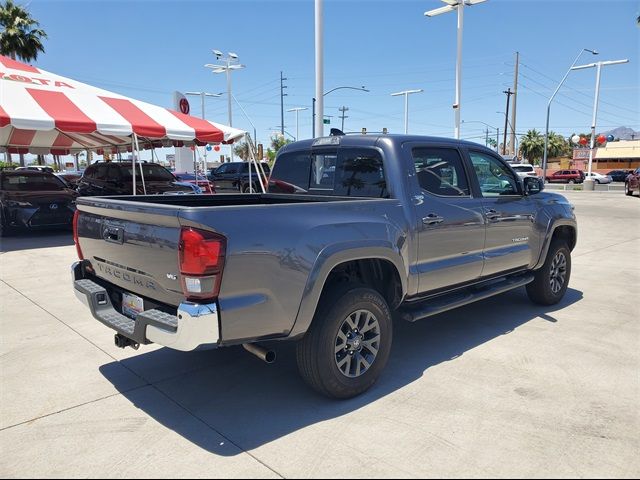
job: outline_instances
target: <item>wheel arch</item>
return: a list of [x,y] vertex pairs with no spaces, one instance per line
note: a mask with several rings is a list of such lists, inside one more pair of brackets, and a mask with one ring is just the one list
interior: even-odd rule
[[406,295],[407,291],[407,274],[404,263],[398,251],[394,251],[389,245],[379,245],[354,248],[342,249],[330,255],[321,254],[309,276],[295,323],[290,333],[290,337],[294,338],[302,336],[308,330],[323,293],[337,283],[344,281],[349,281],[370,287],[379,292],[385,299],[392,310],[400,304]]

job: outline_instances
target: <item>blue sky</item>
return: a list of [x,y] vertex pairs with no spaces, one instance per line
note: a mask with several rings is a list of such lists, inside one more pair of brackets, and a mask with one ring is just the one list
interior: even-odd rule
[[[310,107],[314,91],[314,0],[264,1],[75,1],[31,0],[27,7],[49,35],[45,51],[35,63],[41,68],[158,105],[171,106],[173,90],[226,92],[225,76],[213,74],[202,66],[214,60],[211,49],[236,52],[247,68],[233,73],[233,92],[257,127],[259,141],[265,142],[280,123],[279,71],[287,77],[285,108]],[[630,59],[630,64],[603,69],[598,131],[625,125],[640,131],[639,71],[640,29],[635,25],[640,6],[638,1],[596,0],[492,0],[465,10],[462,106],[462,119],[469,122],[484,122],[503,129],[506,96],[501,92],[513,84],[514,54],[519,50],[521,58],[517,132],[535,128],[543,131],[547,99],[582,47],[599,50],[598,60]],[[456,14],[425,18],[423,12],[444,5],[438,0],[325,0],[325,91],[338,86],[366,86],[370,93],[342,89],[325,97],[325,115],[332,115],[332,126],[339,126],[339,106],[348,107],[345,131],[386,129],[399,133],[403,132],[404,106],[402,97],[390,97],[391,92],[422,87],[423,93],[410,96],[410,133],[453,136],[453,112],[456,41]],[[566,135],[589,131],[595,81],[595,69],[573,72],[552,108],[551,129]],[[227,122],[227,103],[225,97],[206,100],[206,118],[222,123]],[[485,125],[467,122],[462,129],[462,137],[483,142]],[[300,137],[311,136],[311,109],[300,113]],[[234,127],[252,129],[239,110],[234,106]],[[295,136],[295,113],[285,113],[286,130]],[[200,99],[192,99],[192,114],[200,115]],[[586,52],[580,63],[589,63],[595,58]]]

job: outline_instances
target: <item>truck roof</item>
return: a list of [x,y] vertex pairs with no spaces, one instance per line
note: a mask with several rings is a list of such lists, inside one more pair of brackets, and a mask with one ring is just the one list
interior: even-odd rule
[[379,141],[383,140],[391,143],[395,145],[411,141],[453,145],[465,145],[485,149],[486,147],[474,142],[443,137],[426,136],[422,135],[394,134],[387,134],[369,133],[367,134],[350,134],[302,140],[288,144],[281,148],[279,152],[324,146],[330,146],[369,147],[377,145]]

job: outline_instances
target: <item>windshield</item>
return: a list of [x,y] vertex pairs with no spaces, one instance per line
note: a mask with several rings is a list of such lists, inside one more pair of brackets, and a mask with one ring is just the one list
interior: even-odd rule
[[63,182],[52,174],[33,175],[7,174],[2,176],[2,190],[9,191],[57,191],[64,190],[66,187]]
[[534,171],[533,167],[531,166],[516,166],[512,165],[513,170],[517,172],[527,172]]
[[[176,180],[174,176],[166,169],[160,165],[149,164],[137,165],[136,176],[136,182],[142,182],[141,173],[141,167],[145,182],[146,181],[168,181],[172,182]],[[126,181],[132,179],[133,169],[130,165],[124,168],[121,168],[123,179]]]

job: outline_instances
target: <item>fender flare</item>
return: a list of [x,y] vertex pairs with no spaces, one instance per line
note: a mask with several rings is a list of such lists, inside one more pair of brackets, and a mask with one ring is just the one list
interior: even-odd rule
[[388,261],[394,266],[400,279],[403,298],[406,294],[408,273],[399,250],[386,241],[369,240],[365,241],[359,241],[342,243],[330,245],[320,252],[309,275],[294,325],[288,337],[298,337],[304,335],[310,326],[314,316],[323,290],[330,273],[336,266],[349,261],[369,259],[378,259]]
[[552,219],[549,223],[549,227],[547,231],[542,249],[538,261],[534,267],[534,271],[542,267],[546,259],[551,242],[556,230],[560,227],[566,226],[571,228],[575,236],[575,240],[577,245],[577,227],[575,223],[571,221],[560,219],[553,221]]

